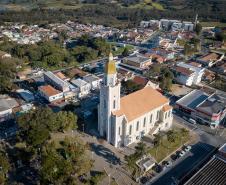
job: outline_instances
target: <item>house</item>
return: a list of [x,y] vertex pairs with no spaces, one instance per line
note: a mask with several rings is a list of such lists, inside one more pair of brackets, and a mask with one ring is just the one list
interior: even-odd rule
[[64,81],[69,81],[71,79],[67,77],[63,74],[63,73],[59,71],[60,72],[55,72],[54,74],[58,77]]
[[11,58],[11,54],[8,53],[3,51],[0,51],[0,59],[9,58]]
[[218,69],[220,73],[226,73],[226,63],[224,63],[219,66],[216,68]]
[[6,95],[0,95],[0,122],[1,122],[11,119],[13,114],[13,109],[19,107],[19,103],[13,98],[10,97]]
[[193,90],[193,91],[183,97],[176,102],[176,108],[187,116],[190,117],[200,123],[209,125],[212,127],[217,127],[221,122],[224,118],[226,114],[226,98],[222,96],[215,93],[212,93],[206,92],[202,90]]
[[224,54],[222,53],[210,52],[212,53],[208,53],[208,54],[201,57],[197,59],[197,62],[199,62],[204,66],[208,67],[212,67],[214,65],[218,62],[222,60],[224,58]]
[[166,62],[167,59],[155,53],[146,53],[145,56],[151,58],[152,58],[152,62],[155,63],[163,64],[161,63]]
[[74,79],[70,81],[72,84],[73,85],[78,89],[78,97],[80,98],[85,96],[89,94],[91,89],[91,84],[79,78],[78,79]]
[[181,62],[180,64],[179,62],[175,68],[173,68],[175,74],[175,78],[178,83],[189,86],[194,85],[196,85],[200,83],[205,70],[206,69],[194,66],[194,62],[192,66],[191,63],[185,63]]
[[124,58],[122,62],[122,66],[123,65],[130,67],[134,69],[147,69],[152,63],[152,62],[151,58],[148,58],[144,56],[137,54],[130,56]]
[[204,72],[203,79],[201,79],[208,82],[212,82],[215,78],[216,77],[215,73],[211,71],[206,69]]
[[46,86],[41,86],[38,88],[40,95],[46,99],[47,101],[51,103],[54,102],[60,101],[64,99],[63,92],[60,91],[56,89],[50,85],[44,85]]
[[126,70],[122,68],[119,68],[118,71],[117,75],[119,76],[117,76],[120,81],[126,81],[132,79],[134,77],[134,73],[130,71]]
[[69,84],[50,71],[48,71],[44,73],[44,80],[49,84],[58,90],[63,92],[70,91]]
[[148,134],[155,134],[162,130],[167,130],[171,127],[173,115],[172,114],[172,108],[169,104],[169,100],[164,96],[156,90],[149,86],[125,96],[121,97],[120,91],[121,85],[117,78],[116,66],[111,53],[105,67],[105,76],[104,81],[101,86],[100,93],[100,102],[98,106],[98,131],[102,137],[106,138],[107,142],[112,144],[113,146],[118,147],[128,146],[130,144],[134,142],[139,142],[142,137]]
[[100,84],[102,80],[98,77],[94,75],[90,74],[91,75],[84,76],[83,79],[85,81],[91,85],[91,89],[94,90],[95,90],[100,88]]
[[154,89],[158,89],[159,88],[159,84],[156,84],[152,82],[146,78],[141,76],[135,76],[132,81],[136,84],[142,87],[143,88],[147,86],[149,86],[153,88]]

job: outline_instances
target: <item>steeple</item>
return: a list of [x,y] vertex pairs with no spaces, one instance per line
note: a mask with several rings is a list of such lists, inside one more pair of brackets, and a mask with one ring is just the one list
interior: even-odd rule
[[114,86],[116,84],[117,80],[117,75],[116,66],[115,62],[113,58],[113,54],[111,52],[109,55],[109,58],[106,64],[105,69],[105,85],[110,86]]
[[113,58],[113,54],[110,52],[108,60],[107,64],[106,62],[105,71],[106,75],[112,74],[116,74],[116,69],[115,62]]

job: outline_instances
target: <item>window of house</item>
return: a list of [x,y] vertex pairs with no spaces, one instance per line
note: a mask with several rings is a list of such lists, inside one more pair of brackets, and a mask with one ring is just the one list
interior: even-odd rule
[[165,120],[167,117],[167,111],[165,114]]
[[171,112],[169,110],[168,115],[169,118],[171,113]]
[[113,103],[113,109],[117,108],[116,107],[116,100],[114,100]]
[[139,121],[137,121],[136,131],[140,130],[139,129]]
[[152,113],[150,116],[150,123],[152,123]]
[[129,135],[133,134],[132,133],[132,125],[130,125],[129,130]]
[[146,117],[144,118],[143,127],[145,127],[146,123]]
[[165,123],[165,127],[168,127],[168,123]]
[[118,133],[120,136],[120,126],[118,129]]

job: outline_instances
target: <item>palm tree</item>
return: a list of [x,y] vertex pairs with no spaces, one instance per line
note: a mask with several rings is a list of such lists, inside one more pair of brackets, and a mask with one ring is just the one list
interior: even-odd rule
[[139,142],[135,148],[136,152],[135,152],[138,157],[142,157],[142,156],[147,154],[147,148],[145,143],[143,142]]

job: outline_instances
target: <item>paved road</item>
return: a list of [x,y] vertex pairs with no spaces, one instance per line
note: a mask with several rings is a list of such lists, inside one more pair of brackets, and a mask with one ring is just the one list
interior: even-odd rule
[[226,140],[225,138],[207,133],[207,132],[197,125],[193,125],[186,121],[180,117],[174,115],[174,121],[187,127],[197,133],[199,137],[199,141],[191,147],[193,149],[182,158],[175,162],[172,167],[166,170],[156,178],[151,180],[148,184],[159,185],[169,185],[174,182],[175,182],[175,179],[180,179],[204,159],[207,157],[210,152],[220,145],[222,145]]

